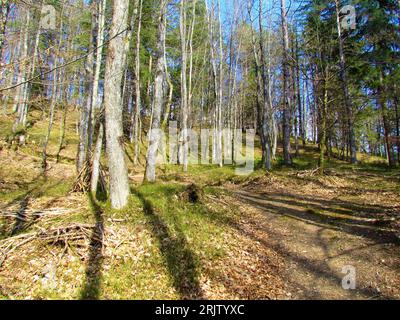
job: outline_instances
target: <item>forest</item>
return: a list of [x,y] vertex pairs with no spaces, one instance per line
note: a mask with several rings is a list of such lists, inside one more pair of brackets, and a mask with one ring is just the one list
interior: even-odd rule
[[400,0],[0,0],[0,300],[42,299],[89,300],[197,300],[400,299]]

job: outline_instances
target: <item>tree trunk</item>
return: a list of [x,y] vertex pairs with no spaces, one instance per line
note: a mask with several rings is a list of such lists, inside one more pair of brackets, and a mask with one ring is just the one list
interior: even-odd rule
[[262,121],[262,127],[264,139],[265,149],[264,162],[265,160],[264,166],[266,170],[272,170],[272,161],[271,157],[272,155],[271,151],[272,147],[271,139],[272,115],[272,111],[270,108],[271,105],[269,91],[269,83],[270,75],[267,73],[265,65],[266,63],[264,43],[263,35],[262,14],[262,0],[259,0],[259,14],[258,19],[260,32],[259,43],[261,59],[261,71],[263,98]]
[[100,173],[100,163],[103,144],[104,138],[104,127],[103,122],[100,122],[99,130],[95,148],[93,158],[92,166],[91,183],[91,191],[93,195],[95,195],[97,191]]
[[[396,126],[397,143],[397,151],[398,163],[400,164],[400,124],[400,118],[399,105],[399,101],[398,97],[396,93],[397,90],[395,90],[394,106],[395,108]],[[397,85],[395,88],[397,89]]]
[[285,165],[292,165],[291,152],[291,140],[290,142],[291,134],[291,104],[292,106],[290,95],[290,66],[289,62],[290,54],[289,38],[287,17],[286,6],[286,0],[281,0],[282,31],[283,35],[283,93],[284,97],[283,118],[283,139],[284,161]]
[[[1,0],[0,17],[0,65],[1,66],[2,65],[3,57],[3,49],[5,41],[6,25],[7,27],[8,18],[10,10],[10,5],[8,0]],[[5,115],[7,112],[8,95],[4,95],[0,91],[0,97],[2,98],[3,106],[3,114]],[[12,82],[13,77],[12,76],[6,77],[8,76],[4,77],[8,87],[8,81]],[[3,74],[7,75],[7,73],[5,69]],[[2,68],[0,66],[0,68],[0,72],[1,70]]]
[[104,92],[105,117],[106,121],[106,133],[107,151],[110,181],[110,191],[111,205],[113,209],[123,209],[127,204],[130,191],[129,187],[127,166],[125,161],[123,128],[122,117],[122,103],[121,88],[123,72],[126,64],[127,50],[125,43],[125,38],[127,35],[129,4],[130,0],[114,0],[113,11],[112,25],[110,33],[111,37],[107,56],[105,77]]
[[89,137],[91,129],[92,109],[92,94],[90,94],[91,87],[93,83],[91,79],[93,72],[93,55],[89,54],[86,61],[86,67],[85,71],[86,75],[87,83],[85,87],[87,94],[86,101],[85,105],[81,107],[81,111],[79,129],[79,136],[80,140],[78,145],[77,164],[77,172],[79,173],[82,169],[87,161],[88,161],[90,148],[89,147]]
[[161,116],[164,97],[163,96],[163,86],[165,65],[164,58],[164,44],[166,33],[166,25],[165,23],[168,0],[162,0],[160,6],[160,13],[159,18],[157,46],[156,56],[157,60],[156,67],[156,72],[154,88],[154,99],[152,116],[151,131],[149,137],[150,141],[149,142],[145,180],[148,182],[155,182],[156,178],[156,166],[157,154],[160,140],[159,131],[161,128]]
[[[31,67],[28,74],[27,78],[30,78],[35,75],[36,67],[36,63],[38,56],[38,51],[40,39],[41,29],[39,24],[36,31],[35,42],[33,52],[33,59],[31,63]],[[25,118],[22,123],[23,123],[24,127],[26,127],[26,121],[28,110],[28,103],[30,100],[32,87],[32,83],[26,83],[27,87],[25,91],[25,96],[24,101],[26,101],[25,114]],[[41,0],[40,3],[40,9],[42,6],[43,0]],[[22,138],[25,139],[25,137]]]
[[[196,22],[196,10],[197,0],[192,0],[192,17],[189,36],[188,38],[189,58],[189,68],[188,89],[188,93],[187,103],[188,115],[192,112],[193,108],[192,104],[193,98],[193,41],[194,33]],[[188,119],[188,127],[192,127],[191,126]]]
[[58,149],[56,157],[57,164],[60,160],[60,155],[62,151],[65,147],[65,131],[67,115],[68,111],[68,107],[66,104],[66,102],[64,102],[63,105],[63,112],[61,116],[60,127],[60,133]]
[[0,64],[2,61],[3,44],[4,45],[6,27],[8,19],[10,9],[10,5],[8,0],[1,0],[0,17]]
[[186,0],[181,0],[180,9],[180,31],[181,53],[181,109],[182,121],[181,119],[182,149],[184,173],[188,171],[188,153],[189,149],[188,142],[188,103],[187,80],[187,34],[186,19],[187,15],[186,10]]
[[[217,135],[218,127],[219,93],[219,84],[217,72],[217,55],[215,47],[214,30],[214,4],[212,1],[212,6],[209,15],[207,15],[208,29],[208,33],[210,45],[210,55],[211,71],[213,87],[213,96],[214,100],[213,115],[212,121],[214,132],[213,130],[212,145],[212,155],[213,163],[217,162],[220,163],[218,156],[219,155],[218,148],[218,133]],[[208,3],[209,2],[205,1],[206,13],[208,13]]]
[[[298,113],[299,121],[299,134],[302,141],[303,146],[307,145],[306,144],[305,131],[304,119],[303,104],[304,98],[302,101],[301,91],[301,87],[300,68],[299,49],[298,36],[296,32],[295,37],[295,41],[296,45],[295,46],[296,68],[296,72],[297,94]],[[303,94],[305,95],[304,91]]]
[[95,125],[95,117],[94,117],[96,109],[99,109],[98,97],[99,85],[99,81],[102,63],[102,59],[104,40],[105,17],[106,13],[107,0],[99,0],[98,3],[97,35],[96,52],[96,59],[95,70],[93,79],[90,118],[92,131],[89,135],[89,146],[93,145],[92,144],[93,136],[93,132]]
[[[57,88],[58,70],[57,72],[58,65],[58,61],[60,54],[61,47],[63,39],[63,20],[61,20],[60,23],[59,33],[59,37],[58,41],[54,55],[53,70],[54,68],[53,75],[53,79],[51,94],[51,98],[49,118],[48,128],[47,132],[43,146],[42,157],[42,169],[45,173],[47,169],[47,149],[52,129],[53,125],[55,110],[57,99]],[[61,12],[61,19],[63,19],[64,6],[63,4]]]
[[348,134],[351,163],[356,165],[357,161],[357,148],[355,138],[354,126],[353,119],[352,102],[349,93],[347,78],[346,73],[346,63],[344,51],[344,45],[342,35],[340,16],[339,0],[335,0],[336,13],[339,44],[340,64],[340,77],[342,89],[343,90],[346,113],[348,128]]
[[320,123],[321,121],[320,129],[321,133],[319,137],[320,150],[319,159],[319,170],[320,174],[323,174],[325,169],[325,153],[327,149],[326,141],[327,133],[326,134],[327,128],[327,121],[328,99],[328,93],[326,79],[325,79],[323,91],[323,101],[321,104],[322,108],[320,117],[321,117]]
[[134,149],[135,147],[134,156],[134,164],[137,164],[139,160],[140,148],[139,142],[140,134],[140,124],[141,102],[140,77],[140,50],[141,38],[142,20],[143,4],[143,0],[140,0],[139,7],[138,19],[137,32],[136,44],[135,53],[135,108],[132,114],[131,125],[131,143],[134,143]]
[[218,98],[218,119],[217,142],[217,149],[218,155],[217,153],[219,165],[221,168],[223,165],[223,149],[222,140],[223,122],[222,118],[223,116],[222,112],[223,104],[223,84],[224,82],[223,65],[224,58],[223,51],[222,24],[221,13],[221,0],[218,0],[218,11],[219,33],[219,82],[218,87],[219,91]]
[[381,71],[380,80],[380,84],[378,90],[378,98],[380,106],[382,117],[384,132],[386,151],[389,166],[393,168],[396,164],[392,143],[390,139],[391,129],[389,120],[388,109],[386,104],[385,89],[383,82],[383,71]]
[[26,24],[23,33],[23,41],[21,44],[20,60],[21,62],[19,68],[19,75],[18,77],[19,83],[23,83],[17,91],[18,92],[16,109],[18,110],[18,114],[15,120],[13,130],[15,134],[18,130],[19,142],[22,146],[25,142],[25,133],[27,117],[27,96],[28,84],[24,83],[29,75],[27,61],[28,53],[29,31],[30,20],[31,16],[29,10],[26,10]]
[[[261,142],[262,152],[262,161],[266,170],[268,168],[267,164],[270,152],[269,146],[268,139],[265,134],[264,120],[263,116],[265,107],[263,97],[264,91],[263,81],[261,73],[262,63],[259,58],[257,47],[257,42],[255,36],[254,30],[252,28],[251,33],[252,47],[253,51],[254,59],[255,74],[257,87],[256,114],[255,121],[255,128],[259,133]],[[247,7],[249,17],[251,17],[252,8],[252,4],[251,0],[249,0],[247,4],[248,8]],[[260,43],[262,40],[260,37]]]

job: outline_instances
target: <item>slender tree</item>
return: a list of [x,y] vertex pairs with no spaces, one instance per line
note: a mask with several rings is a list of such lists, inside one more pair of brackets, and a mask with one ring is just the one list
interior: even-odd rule
[[344,45],[343,40],[341,23],[340,16],[340,5],[339,0],[335,0],[336,18],[337,23],[338,39],[339,44],[340,64],[340,75],[341,87],[343,91],[347,122],[348,126],[348,137],[350,153],[350,160],[353,164],[357,163],[357,150],[355,136],[353,116],[352,105],[351,96],[350,98],[346,70],[346,62],[344,50]]
[[122,209],[127,205],[130,192],[128,178],[128,172],[125,160],[124,141],[122,118],[122,99],[121,90],[123,73],[125,68],[127,53],[127,48],[124,38],[127,36],[128,26],[129,0],[114,0],[112,24],[110,32],[111,39],[109,43],[106,65],[104,91],[105,118],[106,124],[106,134],[107,152],[110,181],[110,194],[111,204],[114,209]]
[[152,116],[151,131],[149,137],[149,145],[147,157],[147,161],[145,179],[148,182],[154,182],[156,179],[156,167],[157,155],[159,147],[160,138],[161,123],[162,107],[164,102],[163,89],[163,84],[165,77],[164,73],[165,71],[165,62],[164,45],[166,33],[166,13],[168,0],[162,0],[160,4],[160,12],[158,20],[158,33],[157,40],[156,61],[156,71],[154,87],[154,99]]
[[281,0],[281,15],[283,46],[283,92],[282,92],[284,101],[283,110],[283,139],[284,161],[285,165],[291,165],[292,161],[291,156],[291,110],[292,104],[290,94],[290,54],[289,35],[287,17],[287,13],[286,0]]

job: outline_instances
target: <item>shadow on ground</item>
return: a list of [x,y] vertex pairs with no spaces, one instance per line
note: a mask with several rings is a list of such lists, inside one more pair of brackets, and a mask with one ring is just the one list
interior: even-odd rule
[[101,287],[102,283],[102,270],[104,258],[104,251],[103,253],[104,245],[104,217],[102,208],[97,204],[96,200],[90,192],[88,194],[91,206],[96,222],[91,234],[89,252],[85,273],[85,280],[80,295],[81,300],[96,300],[100,298]]
[[[301,279],[293,277],[289,274],[285,276],[285,281],[293,288],[301,290],[307,299],[317,299],[326,298],[327,288],[333,288],[337,290],[336,298],[341,295],[349,297],[385,299],[395,299],[365,285],[358,287],[356,291],[351,293],[342,291],[341,284],[344,275],[338,270],[334,270],[329,263],[332,259],[346,255],[350,260],[361,261],[367,265],[372,270],[379,267],[370,258],[371,249],[375,246],[379,247],[386,244],[398,246],[399,242],[393,231],[376,226],[373,221],[356,219],[360,217],[369,217],[375,213],[381,212],[382,208],[375,206],[366,206],[362,208],[351,202],[321,200],[314,198],[301,197],[291,194],[266,193],[262,194],[249,193],[244,191],[238,191],[234,193],[240,201],[262,211],[266,218],[266,223],[249,219],[251,227],[247,228],[233,223],[232,226],[238,229],[246,236],[274,250],[284,257],[288,265],[293,263],[296,267],[295,271],[312,277]],[[322,236],[326,230],[334,231],[338,237],[344,237],[359,236],[365,238],[365,242],[354,243],[351,249],[336,255],[330,253],[331,246]],[[345,218],[325,215],[320,212],[331,205],[346,214]],[[316,234],[303,228],[302,223],[312,226]],[[259,236],[260,232],[268,234],[268,241]],[[287,222],[289,231],[282,231],[281,225],[285,225]],[[317,256],[312,253],[312,246],[321,253]],[[309,279],[314,279],[317,283],[307,283]],[[296,238],[295,232],[304,233]],[[298,247],[294,248],[292,243],[293,239]],[[321,288],[321,283],[327,284],[325,288]],[[396,272],[396,267],[392,265],[392,271]],[[360,210],[352,213],[348,210]]]
[[377,214],[389,209],[381,206],[362,206],[352,202],[329,200],[325,200],[290,194],[282,193],[248,194],[249,193],[237,193],[239,198],[260,209],[265,210],[273,214],[283,216],[316,226],[339,231],[344,232],[350,235],[357,235],[374,241],[380,243],[390,243],[399,245],[400,243],[395,231],[384,225],[380,225],[379,220],[373,219]]
[[204,296],[200,287],[198,265],[198,259],[188,244],[184,234],[180,228],[178,222],[174,223],[174,230],[177,235],[173,235],[169,227],[156,212],[150,200],[146,199],[144,195],[138,191],[134,192],[141,202],[145,213],[150,223],[152,233],[157,238],[162,256],[169,273],[173,281],[173,285],[182,299],[200,299]]
[[[18,184],[19,187],[27,190],[27,191],[11,200],[6,204],[0,207],[0,213],[2,212],[6,214],[5,216],[0,216],[3,222],[0,226],[0,239],[12,237],[17,235],[23,232],[36,223],[40,215],[41,210],[29,212],[29,207],[31,202],[40,198],[49,190],[59,185],[62,181],[58,181],[48,186],[43,187],[47,181],[47,176],[40,174],[28,183]],[[59,197],[55,197],[45,205],[44,209],[51,208],[53,204],[59,200]],[[43,183],[37,184],[39,179],[43,179]],[[9,217],[8,214],[12,214],[16,217]]]

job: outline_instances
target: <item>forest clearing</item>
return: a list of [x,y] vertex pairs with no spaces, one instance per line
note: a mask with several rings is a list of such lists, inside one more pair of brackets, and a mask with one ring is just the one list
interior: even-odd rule
[[0,0],[0,300],[400,300],[400,67],[400,1],[256,0]]

